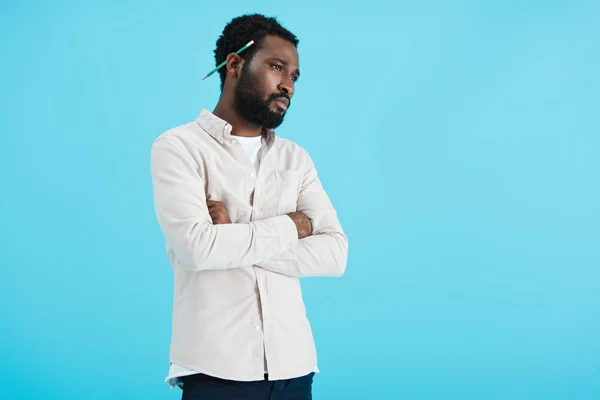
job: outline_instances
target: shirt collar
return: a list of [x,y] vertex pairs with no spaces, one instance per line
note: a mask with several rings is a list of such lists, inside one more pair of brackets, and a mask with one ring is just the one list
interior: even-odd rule
[[[231,135],[232,126],[226,121],[218,117],[208,110],[203,108],[196,120],[201,127],[214,138],[222,144],[226,138]],[[275,131],[272,129],[263,129],[262,135],[268,145],[272,144],[275,138]]]

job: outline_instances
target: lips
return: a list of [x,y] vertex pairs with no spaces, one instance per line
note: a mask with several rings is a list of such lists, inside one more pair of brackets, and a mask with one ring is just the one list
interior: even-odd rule
[[276,98],[275,101],[279,106],[285,109],[287,109],[289,106],[289,99],[288,99],[285,97],[278,97],[280,98]]

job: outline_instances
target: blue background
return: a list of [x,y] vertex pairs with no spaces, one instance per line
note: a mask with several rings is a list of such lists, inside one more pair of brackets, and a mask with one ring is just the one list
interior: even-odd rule
[[192,121],[203,107],[213,109],[219,94],[219,75],[200,80],[214,65],[213,48],[225,24],[236,15],[256,11],[277,17],[300,38],[301,75],[292,107],[278,133],[309,150],[350,241],[349,263],[344,278],[306,278],[302,284],[317,343],[321,373],[315,377],[315,399],[600,399],[600,3],[592,1],[525,1],[331,2],[317,1],[252,3],[247,1],[12,2],[2,4],[0,25],[2,222],[0,284],[0,399],[178,399],[182,392],[166,385],[172,297],[172,275],[153,208],[149,163],[150,145],[166,129]]

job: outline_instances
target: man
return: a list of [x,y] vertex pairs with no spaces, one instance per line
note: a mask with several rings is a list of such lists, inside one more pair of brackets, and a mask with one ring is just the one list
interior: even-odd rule
[[[348,242],[329,199],[322,186],[311,158],[301,146],[276,136],[274,129],[281,124],[293,97],[295,84],[300,74],[296,37],[274,19],[255,14],[235,18],[227,25],[217,43],[215,55],[217,65],[225,60],[226,64],[220,71],[222,93],[214,111],[202,110],[196,121],[174,128],[160,135],[152,145],[151,166],[156,215],[165,238],[168,257],[174,272],[174,295],[170,365],[167,383],[182,387],[184,399],[261,399],[302,400],[311,399],[313,375],[318,371],[315,344],[303,301],[299,278],[309,276],[341,276],[346,268]],[[235,52],[254,39],[254,44],[242,53]]]

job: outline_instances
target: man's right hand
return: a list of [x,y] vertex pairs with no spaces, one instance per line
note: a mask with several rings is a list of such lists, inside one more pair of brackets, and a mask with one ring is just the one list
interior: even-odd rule
[[309,218],[303,213],[298,211],[299,212],[292,212],[287,214],[294,222],[296,225],[298,233],[298,238],[300,239],[312,235],[312,225]]

